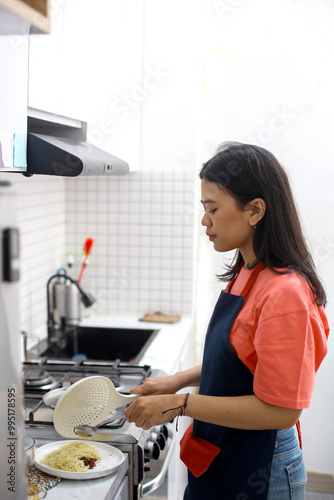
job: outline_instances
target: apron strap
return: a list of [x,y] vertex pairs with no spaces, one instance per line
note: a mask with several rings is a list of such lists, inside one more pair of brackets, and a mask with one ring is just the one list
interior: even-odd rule
[[240,296],[245,297],[248,293],[250,289],[253,285],[256,280],[259,274],[266,266],[264,262],[260,261],[252,271],[243,289],[240,294]]
[[[240,294],[241,297],[246,297],[250,289],[254,283],[259,274],[266,266],[265,262],[260,261],[252,271],[243,289]],[[241,268],[245,265],[242,263],[236,275],[228,284],[226,290],[227,293],[231,293],[232,288],[236,280]]]

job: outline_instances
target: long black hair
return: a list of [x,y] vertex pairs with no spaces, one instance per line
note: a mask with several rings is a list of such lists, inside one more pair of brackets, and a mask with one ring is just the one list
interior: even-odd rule
[[[272,153],[262,147],[234,142],[227,142],[220,145],[215,156],[204,164],[200,172],[200,178],[215,183],[218,187],[232,196],[240,209],[244,209],[254,198],[262,198],[266,203],[266,212],[262,219],[257,223],[254,233],[253,246],[257,261],[262,261],[274,272],[282,274],[289,272],[293,269],[300,273],[306,280],[315,295],[318,306],[326,304],[326,294],[323,286],[316,272],[315,265],[303,235],[298,214],[286,172]],[[224,281],[229,280],[235,277],[239,268],[243,261],[242,255],[238,249],[231,264],[225,273],[217,277]],[[280,268],[289,268],[287,271]]]

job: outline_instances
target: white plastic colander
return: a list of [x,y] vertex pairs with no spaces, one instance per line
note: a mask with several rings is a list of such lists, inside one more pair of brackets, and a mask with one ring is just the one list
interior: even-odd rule
[[56,405],[54,415],[54,425],[56,430],[61,436],[69,438],[78,438],[78,435],[74,432],[74,428],[81,425],[88,425],[93,426],[97,425],[107,418],[114,409],[132,402],[139,397],[136,395],[125,395],[118,393],[112,381],[106,377],[100,376],[92,376],[80,380],[67,389],[65,393],[61,396]]

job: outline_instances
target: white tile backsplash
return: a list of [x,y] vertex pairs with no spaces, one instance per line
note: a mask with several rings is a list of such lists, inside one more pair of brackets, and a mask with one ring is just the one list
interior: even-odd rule
[[25,177],[20,174],[2,173],[1,178],[6,179],[13,183],[17,191],[18,223],[20,231],[20,249],[21,267],[19,293],[19,313],[21,330],[26,330],[30,334],[46,324],[46,284],[48,277],[60,267],[65,246],[65,180],[61,178],[54,178],[41,176]]
[[[67,249],[76,255],[75,272],[79,272],[81,259],[78,252],[87,236],[95,239],[89,266],[83,280],[83,286],[98,297],[97,304],[87,313],[100,314],[109,313],[122,314],[127,313],[140,315],[157,310],[175,314],[190,314],[192,306],[190,296],[182,292],[192,288],[193,247],[193,239],[187,235],[193,234],[193,218],[189,216],[189,209],[184,217],[183,204],[193,205],[193,181],[191,172],[146,172],[132,173],[128,176],[115,178],[96,178],[94,184],[87,178],[81,180],[80,187],[73,179],[66,180],[67,200],[74,198],[85,201],[74,209],[71,201],[71,210],[66,211]],[[85,219],[84,228],[80,226],[79,230],[76,222],[81,219]],[[103,182],[102,197],[97,196]],[[99,214],[102,210],[104,216],[101,222]],[[178,195],[177,202],[173,201],[176,192]]]
[[25,177],[19,174],[1,174],[0,177],[10,180],[17,187],[18,201],[18,222],[20,233],[21,273],[19,300],[20,322],[21,328],[31,334],[46,325],[46,284],[49,277],[66,264],[67,251],[73,253],[75,262],[70,274],[73,278],[78,279],[82,258],[82,250],[85,239],[91,236],[95,241],[82,283],[83,288],[92,293],[97,301],[93,307],[84,311],[82,315],[117,314],[143,315],[148,312],[160,311],[169,314],[190,314],[192,309],[193,265],[194,181],[192,172],[187,171],[155,172],[135,172],[123,177],[88,177],[69,179],[44,176]]

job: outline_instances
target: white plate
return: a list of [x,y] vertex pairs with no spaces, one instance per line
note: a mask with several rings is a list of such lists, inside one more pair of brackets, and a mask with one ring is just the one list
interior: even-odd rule
[[60,398],[67,390],[67,388],[59,388],[48,392],[43,395],[43,401],[45,405],[54,409],[55,408],[57,403]]
[[[124,456],[122,452],[116,448],[110,445],[104,443],[92,441],[66,440],[68,441],[58,441],[47,444],[36,449],[34,463],[37,468],[49,474],[66,479],[80,480],[85,479],[92,479],[105,476],[111,474],[117,470],[124,460]],[[93,445],[101,455],[102,459],[97,461],[95,466],[93,469],[82,472],[70,472],[52,468],[41,462],[47,454],[70,442],[84,442]]]

